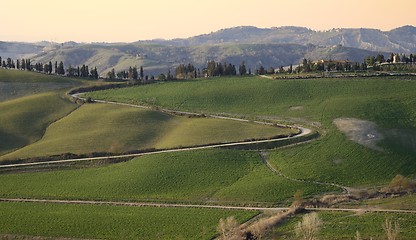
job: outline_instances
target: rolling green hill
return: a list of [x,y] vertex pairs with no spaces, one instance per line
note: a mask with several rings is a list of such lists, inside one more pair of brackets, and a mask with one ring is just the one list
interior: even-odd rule
[[267,138],[283,134],[293,133],[294,130],[228,120],[204,118],[192,118],[168,115],[160,112],[129,107],[106,104],[86,104],[64,118],[49,126],[41,140],[2,157],[0,159],[11,159],[55,155],[69,152],[78,154],[96,152],[126,152],[131,150],[157,148],[170,148],[182,146],[192,146],[216,143],[234,142],[254,138]]
[[48,92],[24,97],[13,100],[2,102],[0,102],[0,155],[36,142],[42,137],[46,129],[50,124],[66,115],[77,108],[77,105],[72,103],[66,99],[62,97],[60,93]]
[[312,184],[292,182],[273,174],[263,163],[258,153],[235,150],[213,150],[167,153],[141,157],[127,162],[96,168],[38,173],[8,174],[0,176],[0,197],[19,198],[80,199],[95,200],[186,202],[204,202],[257,203],[274,204],[278,202],[284,203],[293,196],[296,191],[303,190],[306,196],[327,191],[340,190],[329,187]]
[[[56,239],[71,238],[94,239],[188,239],[212,239],[216,233],[216,227],[220,218],[226,218],[233,215],[241,223],[258,214],[257,212],[214,209],[192,209],[170,208],[136,207],[101,205],[85,205],[42,204],[34,203],[0,203],[0,209],[2,218],[0,222],[0,239],[42,239],[46,237]],[[3,235],[1,233],[8,233]]]
[[46,92],[55,91],[72,88],[81,84],[81,81],[70,78],[34,73],[35,72],[7,70],[0,68],[0,102],[13,99],[38,93]]
[[[270,160],[275,167],[287,175],[294,178],[328,181],[353,185],[380,184],[385,183],[397,174],[412,176],[416,175],[414,158],[416,154],[414,150],[414,137],[410,134],[388,134],[392,131],[405,133],[416,129],[416,100],[415,96],[416,82],[414,77],[351,79],[278,80],[273,80],[254,78],[215,78],[203,80],[176,82],[122,89],[97,92],[89,94],[93,98],[153,105],[165,108],[193,111],[204,113],[227,113],[275,117],[289,121],[302,122],[321,127],[326,134],[318,141],[298,147],[274,151],[270,156]],[[373,150],[350,140],[334,125],[333,121],[339,118],[355,118],[370,121],[377,125],[377,132],[384,136],[384,139],[377,143],[383,150]],[[400,141],[404,144],[396,144]]]
[[[313,126],[322,134],[319,139],[301,145],[269,150],[263,155],[278,171],[291,178],[342,184],[354,187],[371,187],[387,184],[396,173],[411,177],[416,176],[415,150],[416,114],[416,77],[411,77],[286,80],[273,80],[255,77],[236,77],[172,82],[87,93],[93,98],[203,113],[226,114],[250,118],[264,118]],[[296,192],[301,191],[306,196],[341,191],[336,188],[305,182],[291,181],[272,172],[264,163],[259,153],[254,151],[211,149],[143,156],[130,161],[105,166],[80,169],[39,172],[0,174],[0,198],[72,199],[93,200],[253,205],[288,205]],[[83,153],[98,151],[121,152],[134,149],[174,147],[275,136],[289,130],[227,120],[175,116],[155,111],[108,104],[85,104],[79,107],[62,97],[63,90],[56,89],[51,92],[32,94],[28,91],[25,97],[0,102],[0,154],[7,154],[0,159],[49,155],[68,152]],[[219,218],[235,215],[239,221],[244,221],[257,213],[218,210],[149,208],[140,208],[22,203],[2,203],[0,207],[2,217],[8,220],[0,222],[0,233],[36,236],[103,238],[115,239],[121,237],[134,239],[138,236],[135,227],[148,230],[151,239],[176,235],[175,230],[188,231],[178,236],[188,239],[212,237]],[[350,229],[358,224],[365,227],[359,228],[365,236],[380,236],[372,229],[387,216],[397,216],[412,223],[415,219],[392,214],[356,216],[350,218],[344,214],[328,214],[321,215],[328,224],[322,232],[327,236],[352,237],[354,233],[335,227],[340,218],[349,220],[346,228]],[[0,71],[1,82],[50,82],[56,85],[66,78],[48,78],[51,76],[29,74],[26,79],[13,73]],[[290,236],[293,220],[278,233]],[[407,222],[404,226],[406,238],[413,230]],[[166,231],[160,234],[155,226],[163,226]],[[74,224],[80,217],[82,226]],[[105,230],[110,225],[112,232]],[[87,225],[91,220],[96,224]],[[394,201],[386,204],[396,205]]]

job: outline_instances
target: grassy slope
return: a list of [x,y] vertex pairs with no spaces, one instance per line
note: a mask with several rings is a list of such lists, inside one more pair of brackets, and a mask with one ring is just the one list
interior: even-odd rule
[[200,118],[192,118],[172,116],[159,112],[128,107],[105,104],[89,104],[83,106],[68,116],[53,124],[48,128],[42,140],[3,157],[2,159],[12,159],[24,157],[53,155],[67,152],[78,153],[87,153],[99,151],[112,152],[124,152],[135,149],[160,148],[169,148],[181,146],[189,146],[221,142],[239,141],[249,138],[259,138],[270,137],[285,133],[289,133],[293,130],[227,120]]
[[[344,135],[338,131],[332,123],[333,119],[341,117],[353,117],[376,122],[383,131],[397,128],[406,130],[416,128],[416,100],[415,96],[416,81],[407,81],[408,77],[397,79],[376,78],[368,79],[326,79],[304,80],[280,80],[276,81],[258,78],[216,78],[205,80],[174,82],[138,87],[91,93],[92,98],[149,104],[169,108],[195,111],[200,112],[224,112],[237,114],[283,116],[287,119],[299,118],[309,122],[319,121],[330,132],[319,141],[298,147],[279,150],[271,155],[271,160],[275,167],[293,178],[318,179],[354,185],[384,183],[388,181],[396,174],[412,175],[416,174],[414,163],[415,152],[403,147],[391,145],[392,139],[387,139],[383,142],[385,149],[384,153],[367,149],[346,139]],[[341,159],[341,164],[334,164],[334,160]]]
[[140,148],[148,148],[166,131],[170,124],[171,117],[154,111],[146,111],[128,107],[115,106],[104,104],[88,104],[81,107],[66,117],[51,125],[47,130],[42,140],[3,157],[3,159],[12,158],[36,156],[42,156],[69,152],[78,153],[88,153],[98,151],[116,152]]
[[0,155],[17,148],[19,148],[34,142],[40,139],[49,124],[66,115],[77,107],[77,105],[71,103],[67,100],[62,98],[59,93],[44,93],[21,98],[0,103]]
[[208,239],[214,237],[219,219],[234,216],[239,222],[243,222],[257,214],[256,212],[223,210],[198,209],[156,208],[140,207],[106,206],[74,205],[21,203],[0,203],[0,239],[2,234],[22,235],[52,237],[69,237],[95,239]]
[[74,79],[37,73],[25,71],[10,70],[0,69],[0,102],[21,97],[35,94],[44,92],[53,91],[61,89],[67,89],[75,86],[80,85],[80,81]]
[[[319,216],[323,221],[323,226],[320,232],[320,239],[336,240],[345,239],[354,239],[357,230],[360,232],[362,239],[368,239],[372,238],[377,239],[387,239],[382,226],[386,218],[394,221],[398,221],[400,225],[400,239],[414,239],[414,234],[416,230],[416,214],[371,213],[365,213],[361,215],[343,212],[319,212]],[[282,226],[279,226],[274,229],[271,239],[294,239],[294,230],[295,224],[301,220],[301,216],[297,216]]]
[[292,197],[299,188],[307,194],[326,191],[329,189],[306,184],[293,183],[272,174],[263,164],[260,157],[257,153],[234,150],[203,150],[198,151],[164,154],[145,156],[128,162],[97,168],[39,173],[15,174],[0,175],[0,197],[24,197],[62,199],[95,199],[141,201],[161,201],[202,202],[209,201],[266,202],[273,203],[280,202]]
[[47,82],[62,83],[66,83],[79,82],[79,80],[76,80],[72,78],[63,77],[51,75],[41,74],[27,71],[11,70],[0,69],[0,82],[6,82],[13,83],[17,82],[24,83],[32,83]]
[[231,142],[239,141],[252,138],[261,139],[272,137],[281,134],[287,134],[295,132],[292,129],[278,128],[263,125],[241,122],[219,119],[202,118],[190,119],[181,117],[175,125],[156,145],[157,148],[168,148],[174,146],[189,146],[208,143]]
[[[409,195],[401,197],[392,198],[380,199],[368,200],[363,203],[367,206],[386,209],[395,209],[412,210],[416,210],[416,194],[411,194],[413,195]],[[355,206],[353,202],[352,204],[347,204],[347,207]]]

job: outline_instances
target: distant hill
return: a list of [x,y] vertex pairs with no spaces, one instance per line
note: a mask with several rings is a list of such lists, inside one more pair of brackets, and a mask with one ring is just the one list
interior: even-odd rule
[[29,43],[9,42],[4,42],[0,41],[0,57],[5,58],[9,57],[13,59],[21,58],[32,57],[39,53],[43,51],[44,47],[44,46],[36,44]]
[[416,52],[416,28],[412,26],[405,26],[388,31],[383,31],[375,29],[334,29],[327,31],[316,31],[300,27],[261,28],[248,26],[225,29],[215,32],[184,39],[139,41],[132,43],[94,43],[88,44],[69,42],[61,44],[46,42],[33,44],[0,42],[0,56],[16,58],[31,57],[34,62],[63,61],[66,67],[86,64],[92,67],[97,67],[100,73],[104,74],[113,68],[117,71],[126,69],[130,66],[144,66],[147,75],[156,75],[176,66],[182,63],[191,63],[201,68],[210,60],[230,63],[238,65],[243,61],[253,70],[261,66],[270,67],[286,66],[290,64],[298,64],[305,58],[313,60],[324,59],[362,61],[364,57],[380,53],[387,54],[393,52],[410,54]]
[[265,29],[248,26],[249,27],[238,27],[220,30],[216,32],[202,35],[186,39],[179,39],[163,42],[168,44],[187,46],[208,44],[229,43],[289,43],[305,45],[310,44],[320,46],[328,46],[341,44],[346,47],[358,48],[373,51],[389,52],[412,53],[416,52],[416,27],[410,26],[405,26],[388,31],[383,31],[375,29],[367,29],[363,28],[357,29],[334,29],[327,31],[316,31],[301,27],[287,27],[271,28]]

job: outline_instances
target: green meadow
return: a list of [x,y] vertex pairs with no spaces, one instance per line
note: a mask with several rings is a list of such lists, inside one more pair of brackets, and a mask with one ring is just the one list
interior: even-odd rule
[[[318,212],[318,216],[322,220],[323,224],[320,231],[319,239],[337,240],[346,239],[354,239],[357,231],[360,233],[362,239],[387,239],[385,232],[382,226],[386,219],[393,221],[397,221],[400,227],[400,235],[399,239],[414,239],[414,235],[416,230],[416,214],[392,213],[363,213],[359,214],[347,212]],[[302,220],[302,214],[291,219],[285,223],[274,228],[269,239],[296,239],[294,230],[296,223]]]
[[[264,155],[273,167],[290,178],[341,184],[348,186],[370,188],[385,185],[397,174],[416,178],[416,97],[416,77],[362,78],[290,80],[273,80],[257,77],[231,77],[167,82],[87,93],[92,98],[145,105],[157,108],[188,111],[206,114],[219,114],[303,125],[318,130],[320,138],[300,145],[264,150]],[[134,150],[175,148],[264,138],[293,133],[294,130],[237,121],[172,115],[153,110],[98,103],[79,105],[70,102],[64,91],[71,87],[92,83],[21,71],[0,70],[0,93],[5,97],[0,99],[0,160],[45,156],[70,152],[80,154],[98,152],[120,153]],[[12,172],[0,174],[0,198],[20,198],[122,201],[235,205],[287,206],[292,202],[294,194],[299,191],[306,197],[341,191],[337,188],[289,180],[273,173],[264,163],[258,151],[223,149],[211,149],[182,152],[157,154],[139,157],[126,162],[102,166],[44,171]],[[11,236],[27,236],[123,239],[207,239],[215,237],[215,228],[220,218],[235,216],[239,222],[244,222],[259,213],[252,212],[200,209],[189,209],[24,203],[0,203],[0,217],[8,220],[0,221],[0,234]],[[368,213],[361,215],[321,212],[320,216],[325,224],[322,230],[322,239],[352,239],[357,230],[366,238],[381,238],[383,233],[381,225],[386,217],[398,219],[403,230],[403,239],[411,239],[416,220],[413,215]],[[333,123],[338,118],[367,120],[376,126],[365,136],[383,136],[371,147],[353,140]],[[414,196],[404,198],[365,202],[366,205],[413,209]],[[293,238],[293,225],[302,217],[298,216],[274,230],[273,234],[284,239]]]
[[[228,120],[207,118],[192,118],[170,115],[156,111],[106,104],[85,104],[72,113],[49,126],[41,140],[1,157],[0,159],[12,159],[54,155],[70,152],[78,154],[96,152],[126,152],[132,150],[157,148],[159,149],[203,145],[213,143],[221,143],[241,141],[247,139],[262,139],[295,132],[291,129]],[[47,108],[52,112],[54,109]]]
[[28,203],[9,203],[1,202],[0,207],[0,230],[0,238],[11,239],[19,239],[19,236],[30,236],[34,238],[38,236],[57,238],[110,239],[210,239],[216,236],[216,227],[219,219],[234,216],[241,224],[259,213],[251,211],[224,210],[214,209],[198,209],[142,207],[136,207],[101,205],[75,205]]
[[[414,135],[408,133],[416,129],[416,100],[415,96],[416,88],[415,77],[367,78],[284,80],[273,80],[256,77],[237,78],[214,78],[202,80],[171,82],[121,89],[88,93],[92,98],[124,102],[152,105],[164,108],[192,111],[203,113],[227,113],[233,115],[238,115],[271,117],[291,122],[299,122],[320,128],[323,135],[319,140],[301,146],[271,151],[270,160],[274,167],[286,175],[294,178],[341,183],[353,186],[384,184],[397,174],[412,176],[416,174],[414,159],[416,155]],[[370,121],[377,125],[377,129],[385,138],[377,144],[384,150],[379,151],[368,148],[350,140],[332,124],[336,118],[355,118]],[[393,132],[401,134],[390,134]]]
[[356,79],[352,78],[338,79],[275,80],[266,79],[257,77],[231,78],[216,78],[188,81],[169,82],[136,87],[87,93],[92,98],[151,105],[171,109],[186,110],[200,112],[242,114],[254,116],[275,116],[284,119],[300,118],[307,121],[318,121],[327,126],[331,125],[334,118],[343,117],[354,117],[376,122],[382,127],[415,127],[416,123],[410,119],[415,113],[415,103],[414,92],[416,88],[415,77],[379,78]]
[[303,190],[306,196],[326,191],[339,191],[338,189],[323,187],[318,185],[292,182],[273,174],[262,162],[259,154],[255,152],[232,150],[216,150],[212,149],[186,152],[168,153],[140,157],[130,161],[97,168],[92,168],[38,173],[0,174],[0,196],[7,198],[28,198],[71,199],[100,200],[137,201],[182,202],[204,203],[208,202],[229,203],[264,204],[273,205],[280,203],[287,204],[286,199],[291,199],[297,190]]
[[32,72],[24,71],[6,70],[0,68],[0,102],[26,96],[35,94],[40,93],[52,91],[57,91],[71,88],[80,85],[81,81],[75,79],[63,77],[49,75],[43,74],[37,74]]
[[33,143],[42,138],[48,126],[57,120],[64,117],[79,106],[73,104],[63,97],[59,93],[49,92],[24,97],[3,102],[0,102],[0,155],[17,149]]

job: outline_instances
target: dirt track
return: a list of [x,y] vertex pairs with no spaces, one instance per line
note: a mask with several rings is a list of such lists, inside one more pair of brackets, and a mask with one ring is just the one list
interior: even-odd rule
[[[11,199],[5,198],[0,198],[0,202],[11,202],[34,203],[64,204],[83,205],[103,205],[120,206],[143,207],[152,207],[175,208],[203,208],[214,209],[235,210],[258,211],[285,211],[290,209],[286,207],[253,207],[231,206],[218,205],[188,204],[181,204],[159,203],[137,202],[128,202],[106,201],[97,201],[75,200],[64,200],[42,199],[25,199],[15,198]],[[389,209],[367,208],[306,208],[306,210],[311,211],[338,211],[359,213],[366,212],[376,212],[399,213],[405,213],[416,214],[416,210],[393,210]]]
[[[126,158],[131,157],[138,157],[148,155],[152,155],[164,153],[179,152],[196,150],[218,148],[228,147],[249,145],[261,143],[266,143],[283,141],[289,139],[299,138],[307,135],[313,132],[312,130],[302,127],[298,126],[276,125],[280,127],[295,128],[299,129],[299,133],[293,136],[272,139],[253,141],[235,142],[220,144],[215,144],[203,146],[195,147],[189,147],[174,149],[155,151],[143,153],[131,154],[118,155],[102,157],[83,158],[62,160],[28,163],[10,164],[4,165],[0,165],[0,169],[9,168],[14,168],[32,166],[45,165],[50,164],[73,163],[87,161],[101,160],[114,159]],[[113,102],[109,101],[95,100],[95,102],[101,103],[118,105],[146,109],[150,109],[149,107],[145,106],[130,104]],[[214,118],[223,119],[242,122],[250,122],[249,120],[245,119],[236,118],[220,116],[216,115],[209,115],[206,117]],[[194,115],[198,113],[196,113],[177,111],[166,109],[160,109],[159,111],[167,113],[171,113],[187,115]],[[273,125],[273,124],[265,122],[258,121],[254,121],[253,123],[267,125]],[[73,94],[72,97],[82,100],[86,99],[79,97],[79,94]]]

